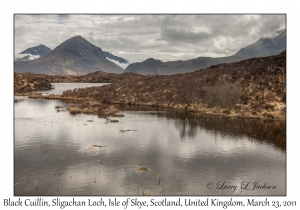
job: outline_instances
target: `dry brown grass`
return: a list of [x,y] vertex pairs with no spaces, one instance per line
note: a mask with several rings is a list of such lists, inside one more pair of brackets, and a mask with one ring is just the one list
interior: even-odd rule
[[82,109],[81,108],[81,112],[85,114],[91,114],[95,113],[95,109],[94,109],[91,107],[87,107]]
[[145,196],[151,196],[151,193],[146,191],[142,191],[142,195]]
[[151,169],[149,169],[145,166],[139,166],[139,171],[149,171]]
[[67,110],[72,114],[78,114],[82,112],[82,110],[80,108],[76,107],[69,105],[71,106],[67,106]]
[[56,105],[55,108],[57,109],[64,108],[64,107],[60,105]]
[[[145,76],[130,74],[110,75],[114,82],[109,85],[99,87],[81,88],[71,91],[66,91],[61,95],[51,95],[43,98],[66,100],[66,101],[75,100],[82,113],[92,114],[96,114],[100,117],[105,117],[112,116],[118,111],[110,104],[141,105],[147,106],[166,107],[176,109],[185,109],[192,112],[241,117],[277,119],[285,119],[286,111],[286,52],[283,52],[278,55],[266,57],[249,59],[235,63],[214,65],[210,67],[189,73],[173,75],[159,76]],[[99,72],[79,77],[66,77],[48,76],[44,75],[44,79],[50,79],[60,81],[68,80],[68,82],[93,80],[98,77],[107,77],[108,75]],[[32,73],[31,77],[36,77]]]
[[111,116],[115,117],[124,117],[125,115],[120,113],[116,113]]
[[28,96],[28,98],[36,99],[40,99],[43,98],[42,93],[32,92],[31,92],[27,94]]
[[43,90],[48,90],[52,89],[52,86],[49,81],[45,77],[45,75],[32,74],[28,73],[22,73],[22,74],[15,72],[14,75],[14,92],[17,93],[26,93],[34,91]]
[[[239,102],[244,94],[246,94],[242,89],[242,87],[235,84],[225,83],[218,83],[213,86],[209,87],[207,87],[205,91],[205,95],[203,98],[203,102],[209,106],[207,107],[219,107],[223,108],[227,107],[231,107]],[[230,114],[230,110],[223,110],[225,115],[226,114]]]

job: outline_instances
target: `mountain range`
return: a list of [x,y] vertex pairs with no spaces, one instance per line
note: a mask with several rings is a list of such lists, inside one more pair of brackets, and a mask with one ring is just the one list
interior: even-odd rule
[[[144,61],[130,64],[123,58],[114,55],[92,44],[80,36],[73,37],[65,41],[54,49],[53,51],[44,45],[40,45],[36,47],[29,48],[19,54],[28,54],[24,57],[15,60],[15,71],[22,72],[27,72],[43,74],[62,75],[82,75],[97,71],[112,73],[122,73],[131,72],[146,75],[159,74],[166,75],[190,72],[222,63],[228,63],[235,62],[255,57],[264,57],[278,54],[286,49],[286,29],[278,32],[278,36],[271,38],[262,38],[255,42],[241,49],[236,53],[230,56],[214,58],[210,57],[200,57],[193,59],[182,61],[183,60],[165,62],[152,58],[147,59]],[[42,56],[34,60],[33,61],[31,56]],[[125,70],[119,66],[126,67]],[[120,66],[116,64],[121,64]]]
[[[20,53],[19,54],[17,58],[14,60],[21,61],[25,61],[32,60],[36,59],[41,56],[51,52],[52,50],[46,46],[41,44],[41,45],[34,47],[28,48]],[[128,63],[124,58],[116,56],[106,51],[103,51],[104,55],[110,60],[121,64],[128,64]],[[19,57],[23,55],[26,55],[22,57]],[[128,65],[126,65],[127,68]]]
[[163,61],[151,58],[144,60],[146,61],[131,64],[126,68],[124,72],[131,72],[145,75],[152,74],[168,75],[182,73],[190,72],[211,66],[223,63],[228,63],[235,62],[255,57],[262,57],[274,55],[278,54],[286,49],[286,29],[278,32],[279,33],[276,37],[272,38],[262,38],[254,43],[247,46],[241,49],[236,53],[231,56],[214,58],[210,57],[200,57],[184,61],[179,60],[175,61],[163,62]]
[[51,49],[46,46],[41,44],[41,45],[34,47],[29,48],[25,50],[18,54],[26,54],[37,55],[41,56],[51,52]]
[[37,59],[28,61],[15,61],[15,71],[22,72],[27,72],[43,74],[64,75],[81,75],[86,74],[97,71],[100,71],[112,73],[122,73],[123,69],[114,63],[106,59],[106,57],[103,52],[102,49],[92,44],[80,36],[75,36],[75,37],[68,39],[58,46],[52,51],[42,56]]
[[29,48],[25,50],[20,53],[15,55],[15,60],[18,61],[24,61],[33,60],[39,58],[41,56],[51,52],[51,49],[46,46],[41,44],[41,45]]

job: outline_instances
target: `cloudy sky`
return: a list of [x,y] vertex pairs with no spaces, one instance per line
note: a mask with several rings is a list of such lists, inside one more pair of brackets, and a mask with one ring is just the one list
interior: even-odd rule
[[20,15],[16,14],[14,17],[14,22],[15,54],[19,53],[27,48],[43,44],[53,49],[64,41],[74,36],[79,35],[95,45],[118,56],[123,57],[131,62],[140,62],[148,58],[152,58],[159,59],[163,61],[184,60],[192,59],[201,56],[219,57],[232,55],[242,48],[256,41],[262,37],[270,37],[275,35],[277,30],[286,28],[286,15]]

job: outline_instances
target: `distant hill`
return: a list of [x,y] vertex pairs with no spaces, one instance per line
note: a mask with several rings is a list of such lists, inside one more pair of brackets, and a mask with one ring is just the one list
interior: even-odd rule
[[46,46],[41,44],[41,45],[34,47],[29,48],[25,50],[18,54],[26,54],[37,55],[41,56],[47,54],[51,52],[51,49]]
[[139,62],[130,64],[125,70],[124,72],[131,72],[140,74],[145,75],[150,74],[154,74],[158,73],[162,74],[161,69],[165,69],[169,67],[167,63],[166,65],[166,62],[162,62],[161,60],[153,59],[154,58],[150,58],[140,63]]
[[[64,92],[60,98],[76,98],[82,100],[93,98],[108,104],[122,104],[174,108],[177,110],[188,110],[197,115],[204,116],[203,114],[212,114],[217,117],[221,115],[226,115],[240,117],[260,118],[286,120],[286,50],[277,55],[265,57],[252,58],[241,61],[228,64],[223,63],[189,73],[172,75],[155,75],[147,76],[132,74],[119,74],[117,77],[125,76],[117,82],[114,82],[107,86],[95,87]],[[160,64],[153,59],[152,63]],[[99,77],[105,76],[100,72]],[[85,76],[96,77],[91,74]]]
[[256,42],[241,49],[235,54],[232,56],[236,56],[244,58],[260,57],[264,57],[278,54],[286,49],[286,30],[278,31],[279,35],[273,38],[261,38],[257,41]]
[[102,49],[92,44],[80,36],[76,36],[67,40],[62,43],[49,53],[44,55],[37,59],[28,61],[15,61],[15,71],[22,72],[28,72],[41,74],[64,75],[81,75],[86,74],[97,71],[101,71],[111,73],[122,73],[123,69],[114,63],[106,59],[106,57],[103,52]]
[[241,49],[236,53],[232,56],[215,58],[209,57],[200,57],[184,61],[173,61],[165,62],[151,58],[144,61],[130,64],[125,70],[124,72],[132,72],[145,75],[150,74],[150,75],[154,74],[167,75],[182,73],[191,72],[214,65],[225,63],[230,63],[239,61],[250,58],[257,57],[264,57],[278,54],[286,49],[286,31],[282,29],[276,37],[272,38],[262,38],[257,41],[256,42]]
[[156,74],[163,75],[170,75],[174,74],[192,72],[199,69],[222,63],[229,63],[238,61],[243,60],[242,58],[238,57],[226,57],[216,58],[204,57],[200,57],[198,58],[184,61],[178,60],[180,61],[173,61],[165,62],[151,58],[144,61],[140,63],[133,63],[128,66],[125,70],[124,72],[131,72],[139,74],[148,75]]

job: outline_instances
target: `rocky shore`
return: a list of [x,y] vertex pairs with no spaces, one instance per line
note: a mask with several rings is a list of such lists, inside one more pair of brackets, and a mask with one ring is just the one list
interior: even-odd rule
[[48,90],[52,89],[52,85],[51,85],[49,80],[44,77],[46,76],[42,75],[27,73],[19,73],[15,72],[14,75],[14,94],[17,95],[26,95],[34,91],[47,90]]

